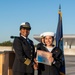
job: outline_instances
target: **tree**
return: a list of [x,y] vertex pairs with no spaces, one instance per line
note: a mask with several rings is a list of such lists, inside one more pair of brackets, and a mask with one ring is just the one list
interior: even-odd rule
[[13,43],[10,41],[7,41],[0,43],[0,46],[12,46]]

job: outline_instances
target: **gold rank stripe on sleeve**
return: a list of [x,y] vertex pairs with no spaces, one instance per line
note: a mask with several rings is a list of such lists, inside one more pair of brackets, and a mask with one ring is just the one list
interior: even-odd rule
[[60,72],[60,75],[66,75],[64,73]]
[[31,60],[27,58],[24,62],[24,64],[29,65],[31,62]]

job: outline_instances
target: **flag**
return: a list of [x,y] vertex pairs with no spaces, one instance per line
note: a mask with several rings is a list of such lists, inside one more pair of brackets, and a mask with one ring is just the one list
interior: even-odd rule
[[[58,47],[62,50],[63,54],[64,55],[63,42],[63,32],[62,19],[61,6],[59,6],[59,13],[58,11],[59,17],[58,24],[56,34],[56,47]],[[65,75],[65,60],[64,56],[63,56],[62,60],[64,64],[62,66],[60,70],[60,72],[61,74],[59,75]]]

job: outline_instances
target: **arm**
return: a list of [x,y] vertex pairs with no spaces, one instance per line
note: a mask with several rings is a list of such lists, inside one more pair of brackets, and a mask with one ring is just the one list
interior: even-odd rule
[[62,66],[60,65],[63,65],[63,60],[62,62],[63,54],[63,53],[58,47],[53,54],[54,62],[53,60],[53,65],[57,67],[58,69]]
[[[21,40],[19,38],[15,38],[14,42],[13,43],[13,47],[15,51],[16,57],[20,62],[25,63],[23,64],[29,65],[31,61],[28,59],[27,58],[23,50]],[[28,63],[29,64],[27,64],[27,63]]]

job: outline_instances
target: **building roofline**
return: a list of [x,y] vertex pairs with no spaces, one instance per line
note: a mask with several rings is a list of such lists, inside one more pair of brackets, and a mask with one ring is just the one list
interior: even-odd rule
[[[66,38],[71,38],[69,39],[74,38],[75,38],[75,34],[64,34],[63,36],[64,40]],[[33,38],[40,38],[40,35],[35,34],[34,36],[33,34]]]

